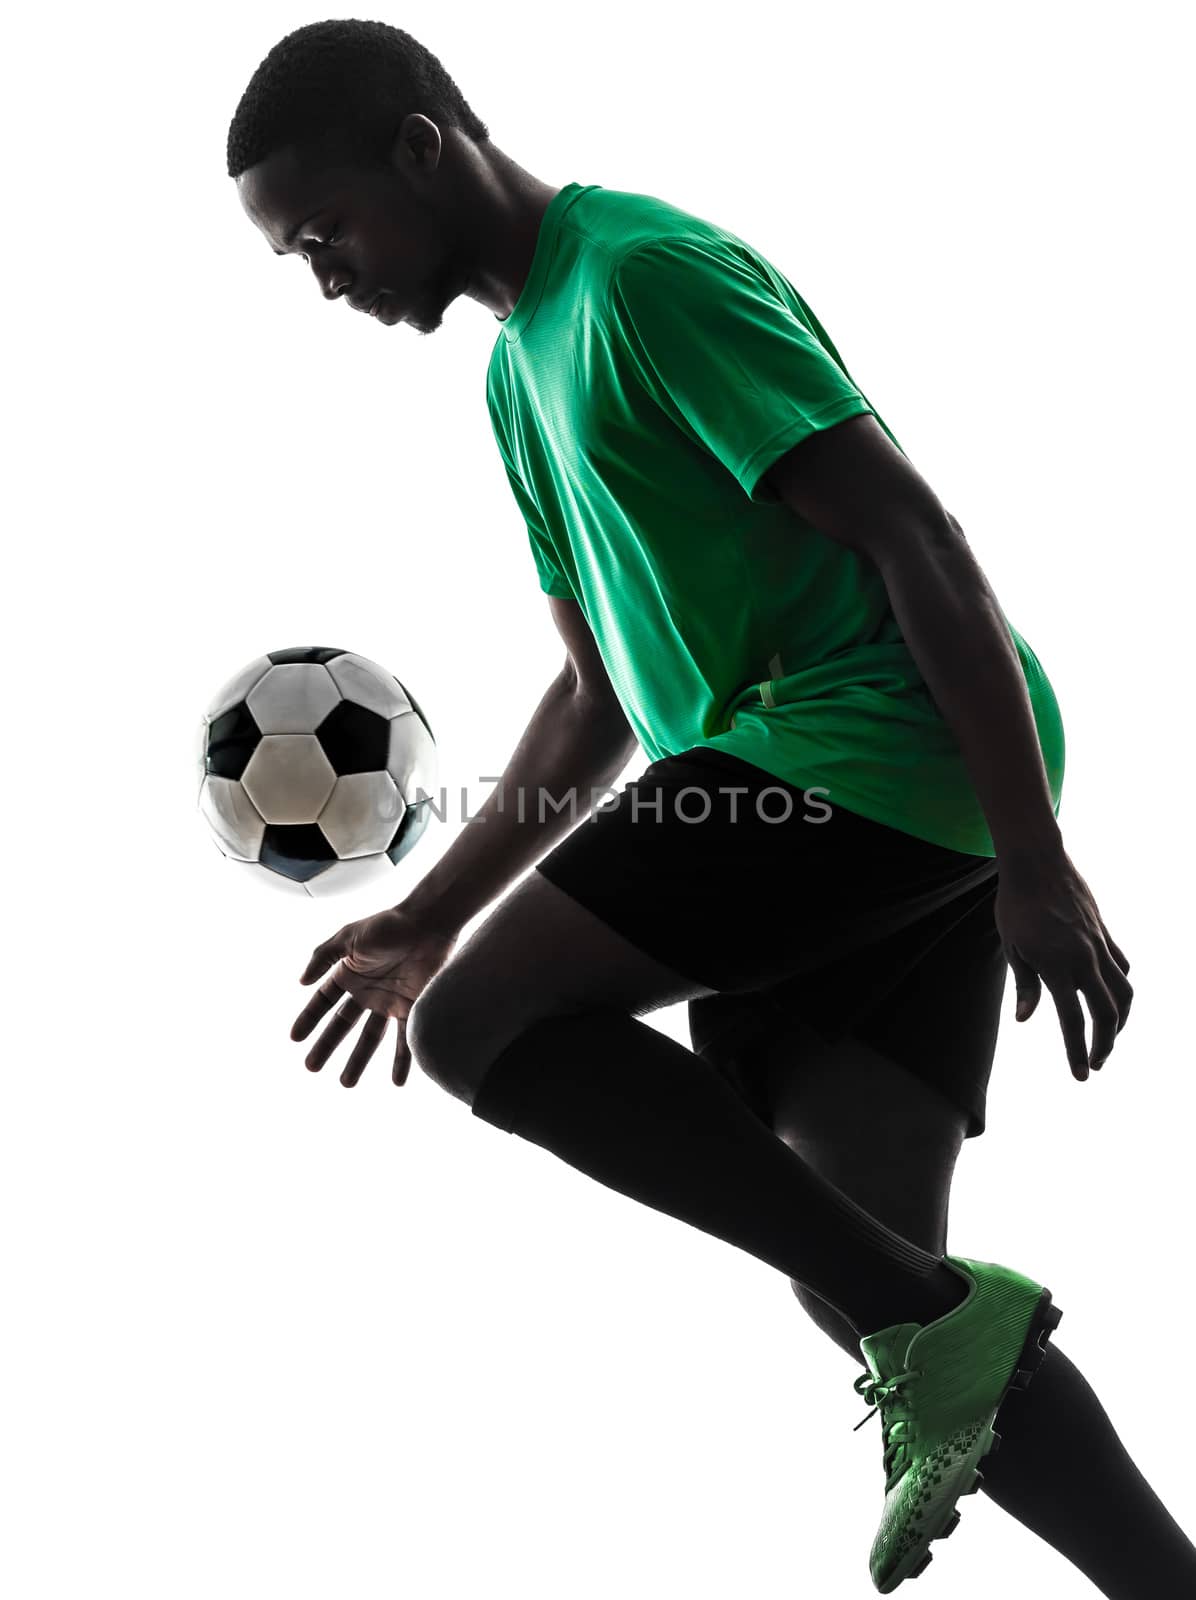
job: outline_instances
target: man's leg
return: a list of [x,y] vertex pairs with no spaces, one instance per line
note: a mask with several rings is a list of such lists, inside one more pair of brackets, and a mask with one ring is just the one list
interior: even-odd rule
[[[1053,1337],[1029,1391],[1011,1390],[999,1416],[1000,1448],[982,1462],[984,1493],[1067,1558],[1110,1600],[1158,1600],[1196,1594],[1196,1550],[1136,1467],[1093,1390]],[[938,1256],[946,1252],[950,1186],[966,1127],[966,1115],[914,1074],[850,1037],[830,1046],[798,1021],[783,1023],[757,1046],[777,1136],[822,1176],[895,1231]],[[854,1328],[798,1279],[791,1286],[809,1316],[860,1367],[862,1363]],[[860,1106],[884,1106],[884,1117],[861,1116]]]
[[423,991],[409,1015],[408,1040],[420,1067],[484,1118],[541,1146],[612,1188],[750,1252],[788,1276],[798,1276],[832,1302],[863,1335],[902,1320],[926,1322],[945,1314],[964,1298],[959,1278],[938,1256],[899,1237],[825,1182],[754,1115],[711,1065],[635,1015],[706,991],[646,955],[535,871],[499,906]]

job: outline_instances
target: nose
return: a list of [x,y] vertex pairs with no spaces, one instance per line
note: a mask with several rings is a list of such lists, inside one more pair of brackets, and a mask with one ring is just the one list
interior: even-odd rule
[[352,283],[352,277],[343,267],[318,263],[313,261],[312,268],[324,297],[329,300],[334,300],[342,296]]

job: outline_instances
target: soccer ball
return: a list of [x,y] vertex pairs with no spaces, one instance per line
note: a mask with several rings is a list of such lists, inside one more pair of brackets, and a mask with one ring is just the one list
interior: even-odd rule
[[375,883],[385,887],[394,866],[412,849],[427,825],[437,772],[437,749],[427,718],[399,679],[366,657],[337,648],[308,646],[274,651],[253,660],[226,683],[207,708],[198,730],[199,808],[224,856],[249,866],[257,878],[292,892],[321,897]]

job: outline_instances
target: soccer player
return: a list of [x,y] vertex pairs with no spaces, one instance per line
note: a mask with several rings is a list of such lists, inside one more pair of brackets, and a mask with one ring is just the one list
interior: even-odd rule
[[[735,233],[646,194],[537,179],[498,148],[439,61],[406,32],[378,22],[328,20],[282,38],[253,73],[228,132],[228,168],[245,212],[277,253],[307,260],[325,298],[429,335],[463,293],[490,309],[499,325],[487,375],[488,415],[567,656],[482,812],[400,904],[344,927],[315,950],[301,981],[323,980],[291,1029],[302,1040],[337,1005],[306,1061],[315,1071],[364,1017],[341,1081],[352,1086],[395,1019],[394,1082],[405,1083],[411,1060],[490,1123],[538,1144],[606,1185],[750,1252],[788,1277],[804,1309],[860,1366],[856,1388],[881,1419],[886,1494],[869,1570],[882,1594],[920,1572],[959,1519],[955,1501],[979,1487],[1118,1600],[1196,1592],[1196,1551],[1130,1460],[1098,1398],[1050,1336],[1061,1317],[1047,1288],[1011,1267],[944,1253],[949,1186],[962,1139],[980,1135],[1005,979],[1012,965],[1023,1020],[1049,988],[1076,1081],[1102,1067],[1130,1010],[1129,966],[1064,846],[1057,819],[1064,765],[1063,723],[1047,676],[994,597],[958,523],[916,470],[792,282]],[[655,1007],[689,1001],[692,1051],[640,1020]],[[611,802],[596,806],[639,745],[651,764]],[[535,864],[458,951],[462,926]]]

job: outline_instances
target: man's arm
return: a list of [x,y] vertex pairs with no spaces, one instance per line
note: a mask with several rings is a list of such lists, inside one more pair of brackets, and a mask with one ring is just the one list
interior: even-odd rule
[[1059,863],[1065,856],[1020,660],[996,599],[954,518],[946,512],[929,486],[871,415],[862,413],[805,438],[784,455],[763,476],[781,499],[816,529],[873,562],[882,574],[897,621],[931,694],[958,743],[1002,866],[1035,868]]
[[564,671],[583,700],[602,713],[608,713],[626,729],[628,738],[628,760],[637,742],[623,714],[589,623],[578,601],[567,597],[547,596],[548,606],[558,632],[567,649]]
[[594,809],[596,791],[608,790],[626,767],[638,744],[611,686],[587,620],[576,600],[549,596],[548,605],[567,651],[565,663],[539,704],[497,784],[477,814],[400,904],[427,924],[454,933],[509,886],[513,880]]

